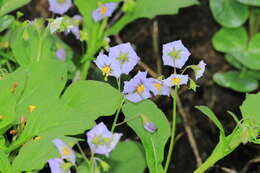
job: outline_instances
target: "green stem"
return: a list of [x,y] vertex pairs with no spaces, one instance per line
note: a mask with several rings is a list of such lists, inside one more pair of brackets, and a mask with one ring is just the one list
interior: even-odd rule
[[94,154],[92,151],[91,154],[91,173],[95,173],[95,164],[94,161],[95,163]]
[[83,65],[81,72],[80,77],[81,80],[85,80],[87,78],[88,72],[91,62],[91,60],[86,60]]
[[77,147],[78,147],[81,154],[83,158],[89,166],[91,166],[90,163],[90,162],[87,158],[83,150],[79,144],[80,143],[77,143]]
[[[114,132],[116,125],[117,127],[117,122],[119,115],[121,109],[124,102],[124,99],[123,99],[118,108],[116,113],[115,118],[113,122],[113,124],[111,130],[112,134]],[[120,77],[118,80],[118,87],[119,93],[121,90],[121,86],[120,88],[121,82]]]
[[176,110],[177,96],[178,90],[177,85],[174,89],[174,94],[172,95],[173,99],[173,111],[172,126],[171,138],[170,143],[169,149],[166,162],[164,169],[164,173],[166,173],[168,169],[171,159],[172,151],[173,151],[174,141],[175,136],[176,122]]

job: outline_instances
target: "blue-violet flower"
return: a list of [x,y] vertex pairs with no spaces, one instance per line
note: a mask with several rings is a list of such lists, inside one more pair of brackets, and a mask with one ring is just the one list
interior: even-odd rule
[[97,22],[103,19],[103,18],[111,16],[114,11],[116,8],[118,4],[119,3],[112,2],[110,3],[102,4],[99,8],[94,11],[93,11],[92,15],[93,19]]
[[177,40],[179,41],[174,41],[163,45],[163,61],[164,65],[166,65],[174,67],[181,69],[185,63],[188,59],[191,53],[189,51],[182,43],[181,40]]
[[89,131],[87,133],[87,141],[91,150],[93,153],[102,154],[106,155],[108,157],[110,152],[114,149],[116,145],[119,141],[122,134],[118,133],[116,133],[112,134],[107,128],[103,122],[101,122]]
[[139,71],[136,76],[133,77],[130,81],[126,82],[124,82],[124,88],[123,92],[126,96],[127,99],[135,103],[140,101],[151,97],[152,96],[150,92],[150,91],[153,87],[153,86],[152,82],[148,79],[146,78],[147,74],[147,72],[143,72]]
[[61,155],[62,159],[66,159],[66,160],[71,162],[74,166],[75,162],[75,158],[76,160],[75,156],[74,151],[61,140],[59,139],[54,139],[53,142],[57,148],[59,152]]
[[49,10],[55,13],[62,15],[72,6],[72,4],[71,0],[49,0]]

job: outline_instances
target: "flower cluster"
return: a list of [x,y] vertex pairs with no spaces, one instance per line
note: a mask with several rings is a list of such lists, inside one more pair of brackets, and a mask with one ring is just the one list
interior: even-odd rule
[[[108,157],[110,152],[113,150],[119,141],[122,135],[123,134],[117,133],[112,134],[102,122],[101,122],[90,130],[90,131],[86,133],[87,137],[87,141],[91,150],[92,154],[103,154]],[[58,150],[59,152],[61,157],[48,160],[49,165],[52,173],[71,173],[70,168],[76,164],[76,159],[74,151],[60,139],[55,139],[52,141]],[[108,169],[109,165],[105,162],[98,158],[96,158],[100,163],[102,167]]]
[[[124,82],[124,88],[123,93],[127,99],[135,103],[140,101],[151,97],[154,95],[163,95],[170,96],[170,88],[174,86],[178,87],[181,85],[186,85],[190,79],[190,81],[194,82],[188,75],[184,75],[185,70],[189,68],[193,69],[195,73],[195,80],[199,79],[204,73],[206,64],[202,61],[197,65],[191,65],[186,67],[180,75],[176,73],[177,69],[181,69],[184,65],[188,59],[191,54],[186,47],[185,48],[180,39],[163,45],[163,64],[169,66],[174,67],[174,73],[167,78],[163,80],[161,78],[157,79],[153,78],[147,78],[147,72],[142,72],[140,71],[129,81]],[[98,56],[95,62],[98,67],[102,72],[106,81],[108,76],[113,76],[119,79],[121,74],[128,74],[134,67],[140,59],[132,48],[129,43],[124,43],[110,48],[108,56],[101,53]]]
[[98,67],[102,72],[102,73],[105,78],[106,81],[108,77],[109,76],[113,76],[117,78],[118,79],[121,75],[122,74],[128,74],[132,70],[139,60],[140,59],[130,44],[131,43],[123,43],[125,44],[120,44],[120,45],[109,48],[109,52],[108,56],[102,53],[100,53],[95,61],[94,61]]
[[103,4],[98,8],[94,11],[93,10],[92,16],[95,22],[97,22],[103,19],[103,18],[110,17],[116,8],[118,4],[119,3],[111,2],[109,3]]

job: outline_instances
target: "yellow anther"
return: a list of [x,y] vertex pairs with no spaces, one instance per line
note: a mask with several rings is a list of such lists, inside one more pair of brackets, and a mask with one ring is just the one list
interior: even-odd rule
[[172,79],[172,81],[173,85],[179,85],[181,81],[181,79],[176,77]]
[[107,6],[104,6],[100,8],[99,13],[101,15],[103,15],[107,12],[108,8]]
[[40,140],[42,137],[41,136],[37,136],[32,139],[35,141]]
[[142,92],[143,92],[145,88],[143,84],[140,84],[137,88],[137,90],[138,94],[142,94]]
[[12,135],[14,135],[18,132],[15,130],[11,130],[8,132]]
[[160,91],[162,86],[161,83],[154,83],[154,87],[159,91]]
[[105,78],[104,77],[105,81],[107,81],[109,74],[110,76],[111,68],[108,66],[104,66],[102,69],[102,74]]
[[59,2],[61,4],[66,2],[66,0],[58,0],[58,4]]
[[29,113],[33,112],[36,108],[37,107],[33,105],[29,105],[28,107],[28,111]]
[[70,150],[66,147],[62,147],[62,153],[66,156],[70,155]]
[[0,115],[0,120],[3,120],[4,116],[2,115]]

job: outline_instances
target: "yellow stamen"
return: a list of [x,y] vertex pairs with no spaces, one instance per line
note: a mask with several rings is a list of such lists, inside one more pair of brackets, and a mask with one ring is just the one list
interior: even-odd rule
[[70,150],[66,147],[62,147],[62,153],[66,156],[70,155]]
[[101,15],[103,15],[107,12],[108,8],[107,6],[104,6],[100,8],[99,13]]
[[36,108],[37,107],[33,105],[29,105],[28,107],[28,111],[29,113],[33,112]]
[[159,91],[160,91],[162,86],[161,83],[154,83],[154,87]]
[[37,136],[32,140],[36,141],[41,139],[43,137],[39,136]]
[[102,74],[105,78],[104,77],[105,81],[107,81],[108,76],[110,75],[111,69],[109,66],[104,66],[102,69]]
[[14,135],[18,132],[15,130],[10,130],[10,132],[8,132],[12,135]]
[[137,88],[137,90],[138,94],[142,94],[142,92],[143,92],[145,88],[143,84],[140,84]]
[[181,81],[181,79],[176,77],[177,78],[173,78],[172,81],[173,85],[179,85]]

